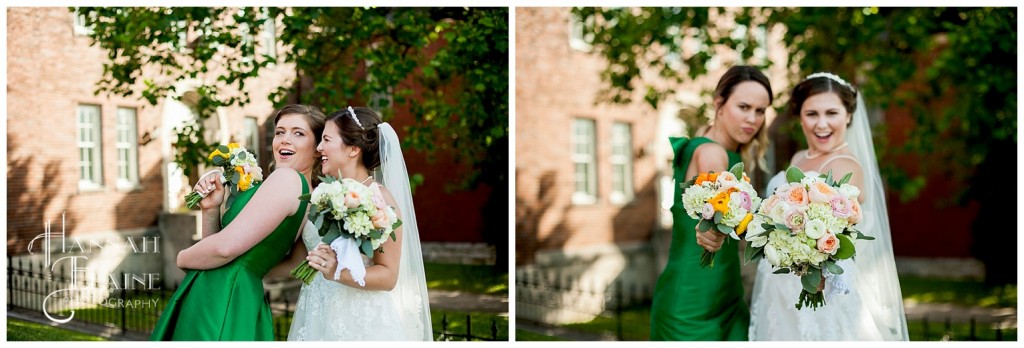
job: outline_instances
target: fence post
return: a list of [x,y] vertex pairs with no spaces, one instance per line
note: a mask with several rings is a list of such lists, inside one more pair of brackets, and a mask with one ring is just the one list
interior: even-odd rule
[[623,331],[622,314],[623,310],[622,301],[623,297],[622,290],[622,280],[620,279],[615,281],[615,287],[616,309],[616,322],[617,338],[619,341],[623,341]]
[[975,317],[972,316],[970,320],[970,329],[969,340],[973,341],[977,341],[976,332],[976,321]]
[[472,335],[471,326],[472,328],[471,321],[471,317],[468,313],[466,316],[467,325],[466,334],[466,341],[470,341],[473,336]]
[[498,327],[495,320],[492,319],[491,331],[492,335],[492,339],[493,341],[497,341]]
[[923,322],[924,340],[929,342],[930,338],[928,324],[928,316],[927,315],[923,318]]
[[127,328],[126,321],[126,308],[125,304],[126,296],[126,290],[127,284],[123,270],[120,274],[121,275],[120,279],[123,283],[120,287],[120,298],[121,300],[119,304],[121,315],[121,334],[126,335]]
[[951,320],[949,316],[948,315],[945,319],[945,334],[947,338],[951,341],[955,340],[953,333],[951,322]]
[[13,258],[9,255],[7,258],[7,291],[8,295],[7,304],[7,309],[9,313],[12,308],[13,300],[13,283],[12,279],[13,275],[13,266],[12,262]]
[[442,325],[441,336],[438,338],[442,341],[447,341],[446,337],[447,335],[447,329],[448,325],[447,314],[445,313],[442,318]]
[[1001,341],[1003,340],[1002,335],[1001,327],[997,324],[995,332],[995,340],[997,341]]

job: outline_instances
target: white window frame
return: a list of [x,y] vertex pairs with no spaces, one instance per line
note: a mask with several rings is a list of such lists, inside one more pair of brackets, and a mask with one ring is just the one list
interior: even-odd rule
[[259,140],[259,128],[260,128],[258,120],[255,116],[246,116],[244,120],[243,129],[243,137],[246,142],[246,148],[250,150],[256,156],[258,161],[260,155]]
[[[574,180],[572,200],[572,204],[593,204],[597,202],[597,156],[596,152],[597,148],[597,136],[596,131],[597,127],[595,119],[579,118],[574,118],[572,128],[572,147],[571,151],[573,166],[573,174]],[[581,164],[585,166],[584,172],[581,173],[578,168]],[[581,191],[579,188],[581,180],[586,187]],[[580,151],[582,146],[584,151]]]
[[[593,48],[591,42],[593,39],[593,34],[586,36],[583,35],[583,26],[584,22],[576,15],[570,12],[568,23],[569,47],[575,50],[585,52],[591,52]],[[594,18],[589,18],[587,22],[593,22]]]
[[[79,152],[79,189],[85,191],[102,189],[103,185],[102,138],[102,111],[100,105],[90,104],[79,104],[76,113],[77,145]],[[91,149],[90,155],[85,155],[86,149]]]
[[79,9],[76,8],[74,12],[73,25],[73,31],[74,35],[83,36],[91,35],[94,31],[93,27],[85,25],[85,15],[81,13]]
[[266,18],[266,19],[260,31],[260,53],[266,56],[269,56],[272,63],[277,61],[276,31],[276,25],[275,18],[271,18],[268,10],[264,9],[263,14]]
[[633,198],[634,189],[633,184],[633,159],[632,128],[630,123],[624,122],[615,122],[612,126],[612,132],[611,143],[612,149],[609,161],[612,167],[611,178],[611,190],[609,194],[609,199],[611,203],[618,204],[624,204],[630,202]]
[[131,190],[139,187],[138,162],[137,117],[137,112],[136,108],[120,107],[117,110],[116,129],[116,138],[115,147],[117,150],[117,160],[118,172],[117,185],[118,189],[124,189]]

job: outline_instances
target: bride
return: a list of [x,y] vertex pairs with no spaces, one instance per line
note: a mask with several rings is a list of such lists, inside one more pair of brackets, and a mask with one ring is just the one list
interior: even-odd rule
[[[772,266],[763,258],[759,263],[753,291],[749,335],[750,340],[908,340],[906,321],[894,260],[884,193],[871,138],[871,133],[862,97],[849,83],[832,73],[816,73],[809,76],[794,88],[789,105],[790,115],[799,118],[803,133],[807,140],[808,149],[794,155],[791,164],[812,175],[831,171],[836,178],[853,172],[851,183],[861,189],[860,199],[864,217],[857,229],[876,240],[857,243],[855,260],[844,260],[839,263],[845,272],[840,275],[827,274],[824,283],[825,305],[814,310],[808,307],[798,310],[794,306],[801,289],[800,278],[790,275],[774,275]],[[786,181],[783,171],[770,180],[766,192],[770,193]]]
[[[306,248],[311,251],[307,256],[310,266],[322,273],[309,284],[302,287],[289,334],[288,340],[432,340],[432,331],[420,244],[407,171],[397,135],[391,125],[383,122],[374,111],[362,107],[348,108],[328,116],[319,149],[322,154],[323,174],[355,179],[375,190],[379,189],[390,206],[398,208],[398,214],[403,223],[396,231],[397,241],[388,240],[382,244],[383,252],[377,252],[371,260],[359,253],[366,272],[353,271],[346,265],[339,267],[335,251],[320,242],[321,238],[312,223],[307,221],[301,236]],[[377,177],[371,176],[370,171],[380,166]]]

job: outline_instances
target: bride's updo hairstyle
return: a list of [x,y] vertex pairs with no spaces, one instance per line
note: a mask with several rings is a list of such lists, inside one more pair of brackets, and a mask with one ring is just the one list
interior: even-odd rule
[[[810,75],[796,86],[793,91],[788,107],[788,114],[796,119],[799,119],[802,106],[806,100],[812,96],[823,93],[835,93],[841,101],[848,114],[852,116],[856,109],[857,94],[853,87],[847,82],[834,74],[828,73],[815,73]],[[847,128],[849,128],[852,122],[847,122]]]
[[[773,94],[769,79],[758,69],[752,66],[733,66],[720,79],[712,97],[722,97],[721,105],[715,105],[716,109],[724,105],[734,91],[734,87],[744,82],[751,81],[757,82],[765,88],[769,97],[769,106],[773,101]],[[762,125],[749,143],[744,144],[740,144],[739,149],[740,154],[748,173],[752,173],[753,168],[758,167],[767,172],[767,166],[765,160],[765,154],[768,149],[768,135],[765,129],[767,125]]]
[[339,128],[344,144],[359,147],[362,153],[361,160],[365,167],[371,171],[380,166],[379,146],[380,136],[378,126],[382,121],[381,117],[371,109],[363,107],[350,107],[333,113],[327,117],[327,122],[333,122]]

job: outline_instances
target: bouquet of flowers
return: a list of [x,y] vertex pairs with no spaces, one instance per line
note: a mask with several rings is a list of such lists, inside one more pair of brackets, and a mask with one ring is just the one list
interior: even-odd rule
[[[727,172],[717,173],[713,172],[699,173],[694,179],[681,184],[685,189],[682,195],[683,207],[689,216],[699,220],[697,227],[699,231],[704,232],[711,230],[728,235],[737,240],[743,234],[753,217],[753,212],[759,207],[761,200],[749,182],[749,178],[743,171],[743,163],[737,163]],[[700,266],[706,268],[713,268],[715,252],[703,251]]]
[[[349,268],[356,282],[365,285],[362,278],[365,274],[362,261],[357,254],[361,253],[372,259],[374,251],[384,252],[381,246],[388,238],[396,240],[395,230],[402,224],[393,208],[387,205],[378,186],[368,187],[355,180],[347,178],[339,180],[329,177],[321,177],[321,182],[311,194],[302,195],[299,199],[313,203],[308,216],[322,238],[322,242],[331,246],[337,254],[339,265],[334,276],[337,280],[343,268]],[[291,271],[292,275],[307,284],[311,282],[317,271],[308,265],[308,261],[304,262]],[[353,245],[358,252],[349,254],[348,247]]]
[[[229,191],[226,200],[229,207],[237,192],[245,191],[253,187],[263,180],[262,170],[259,166],[256,157],[236,143],[230,143],[226,146],[220,144],[208,157],[214,165],[222,169],[210,173],[219,173],[221,183],[225,185]],[[186,207],[191,210],[206,196],[194,190],[186,196]]]
[[848,173],[840,181],[834,181],[831,172],[817,176],[806,176],[799,168],[791,167],[786,172],[787,183],[777,188],[764,202],[755,216],[745,238],[748,242],[745,254],[747,261],[763,257],[777,270],[776,274],[792,273],[801,277],[802,290],[795,308],[800,309],[805,305],[815,309],[825,304],[824,295],[818,289],[827,272],[836,275],[843,274],[843,269],[835,262],[854,257],[856,253],[854,239],[873,240],[852,227],[862,219],[860,206],[857,199],[860,193],[858,188],[848,183],[853,173]]

